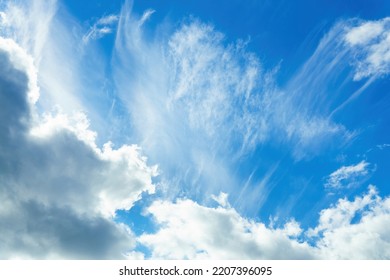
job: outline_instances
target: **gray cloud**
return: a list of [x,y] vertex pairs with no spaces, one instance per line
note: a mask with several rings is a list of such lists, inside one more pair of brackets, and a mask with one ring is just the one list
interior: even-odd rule
[[127,226],[114,223],[112,217],[116,209],[129,209],[143,191],[154,192],[154,187],[150,179],[156,174],[155,168],[148,167],[137,146],[124,146],[114,150],[108,143],[103,149],[99,149],[94,142],[94,134],[80,118],[73,123],[69,122],[67,116],[55,116],[45,119],[35,112],[34,102],[28,98],[32,87],[31,82],[34,78],[28,70],[33,67],[27,55],[13,41],[1,39],[0,44],[0,197],[2,203],[0,210],[0,258],[29,258],[114,259],[123,258],[133,249],[134,243],[131,231]]
[[81,216],[76,213],[70,208],[51,206],[46,206],[33,200],[27,201],[17,201],[13,201],[12,208],[7,216],[2,215],[0,219],[1,235],[1,249],[0,258],[35,258],[42,259],[51,258],[92,259],[114,259],[123,258],[124,249],[130,249],[134,244],[132,236],[126,228],[117,225],[113,222],[102,217]]

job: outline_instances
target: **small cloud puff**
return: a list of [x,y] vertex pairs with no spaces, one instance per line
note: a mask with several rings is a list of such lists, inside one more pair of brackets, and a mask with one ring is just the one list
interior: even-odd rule
[[113,33],[116,25],[119,19],[119,15],[109,15],[101,18],[96,21],[90,28],[88,32],[84,35],[82,39],[84,43],[85,44],[86,44],[91,40],[96,40],[101,38],[108,34]]
[[334,189],[349,188],[357,185],[363,183],[365,176],[369,174],[371,170],[369,168],[370,164],[364,160],[357,164],[348,166],[343,166],[329,175],[325,184],[325,188]]

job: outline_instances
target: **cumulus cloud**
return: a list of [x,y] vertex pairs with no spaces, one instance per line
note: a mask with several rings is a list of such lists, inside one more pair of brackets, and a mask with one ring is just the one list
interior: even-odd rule
[[374,186],[370,186],[366,194],[357,197],[352,201],[345,199],[341,199],[332,207],[322,210],[320,213],[319,223],[317,227],[308,231],[311,236],[315,235],[320,237],[317,243],[317,247],[321,250],[322,257],[328,259],[390,259],[390,197],[381,198]]
[[128,209],[139,199],[142,192],[154,193],[152,179],[156,174],[156,167],[149,167],[137,146],[123,146],[115,150],[109,142],[101,150],[95,143],[96,134],[88,129],[88,121],[82,114],[70,119],[60,114],[41,116],[34,112],[35,99],[29,98],[36,89],[32,60],[13,40],[0,38],[0,45],[0,114],[1,118],[0,127],[0,194],[2,205],[0,212],[1,258],[122,258],[133,248],[132,233],[128,227],[111,221],[116,209]]
[[295,220],[291,220],[278,228],[245,218],[240,215],[230,206],[213,208],[202,206],[188,199],[181,199],[175,202],[163,201],[155,201],[147,210],[161,228],[155,233],[141,235],[137,241],[151,249],[151,258],[176,259],[341,259],[388,259],[390,250],[389,230],[390,214],[390,198],[381,198],[375,187],[370,186],[367,193],[356,197],[351,201],[347,199],[340,199],[337,204],[320,212],[318,225],[305,231]]
[[277,229],[269,228],[264,224],[245,219],[236,212],[233,208],[227,207],[208,208],[188,199],[183,199],[174,203],[166,201],[155,201],[147,210],[161,227],[156,234],[145,234],[139,237],[138,241],[151,249],[152,258],[175,259],[299,259],[309,259],[316,258],[315,251],[306,242],[298,242],[295,237],[301,233],[300,225],[294,221],[287,222],[285,227]]
[[357,164],[348,166],[343,166],[329,175],[326,182],[325,187],[330,188],[336,189],[345,188],[349,188],[362,183],[371,170],[369,169],[370,164],[364,160]]

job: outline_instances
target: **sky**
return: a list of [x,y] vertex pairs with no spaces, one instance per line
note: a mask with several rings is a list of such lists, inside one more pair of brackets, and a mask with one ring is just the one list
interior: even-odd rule
[[0,259],[390,259],[390,188],[389,184],[390,156],[390,2],[383,0],[364,1],[254,0],[207,1],[107,0],[88,1],[60,0],[0,0]]

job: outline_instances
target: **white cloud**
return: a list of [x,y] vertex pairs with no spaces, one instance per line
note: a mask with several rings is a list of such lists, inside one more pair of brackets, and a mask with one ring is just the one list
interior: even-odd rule
[[384,199],[379,196],[375,187],[370,186],[368,193],[356,198],[352,201],[345,199],[340,199],[335,206],[322,210],[320,214],[319,223],[317,227],[308,231],[308,235],[319,235],[321,239],[317,242],[317,246],[321,251],[321,257],[328,259],[390,259],[390,196]]
[[[222,33],[217,31],[213,26],[191,19],[182,24],[172,33],[161,28],[158,36],[152,39],[145,38],[142,23],[148,11],[142,16],[132,15],[130,2],[122,10],[119,20],[113,62],[115,82],[120,97],[131,115],[134,135],[149,157],[159,163],[170,186],[170,192],[186,193],[199,199],[208,199],[212,193],[225,192],[237,197],[239,188],[246,180],[235,176],[234,163],[270,142],[287,148],[295,159],[300,160],[323,152],[331,141],[336,139],[343,144],[351,135],[343,125],[335,123],[328,117],[328,112],[313,109],[309,101],[322,99],[315,95],[317,88],[305,80],[314,80],[315,74],[322,73],[319,69],[297,79],[287,88],[279,89],[274,78],[276,70],[265,73],[257,56],[247,50],[247,42],[228,42]],[[254,191],[253,203],[247,208],[260,207],[254,202],[261,200],[266,192]],[[259,182],[254,180],[246,190],[254,190]],[[269,170],[260,170],[264,175]],[[315,109],[323,104],[315,104]],[[299,87],[305,83],[304,89]],[[250,196],[247,192],[243,197]]]
[[155,10],[149,9],[145,11],[142,16],[140,20],[139,21],[139,26],[142,26],[146,21],[150,19],[150,18],[155,12]]
[[156,201],[146,210],[153,217],[160,228],[156,233],[141,235],[137,241],[151,250],[152,258],[173,259],[336,259],[390,259],[390,241],[388,237],[390,233],[390,198],[381,198],[374,187],[370,185],[368,193],[361,196],[357,196],[354,200],[340,199],[337,204],[321,211],[317,227],[304,231],[296,221],[292,220],[287,222],[280,228],[276,228],[242,217],[230,206],[213,208],[202,206],[188,199],[182,199],[175,202],[163,201]]
[[[218,71],[215,83],[211,89],[205,88],[205,94],[210,96],[209,100],[198,99],[198,102],[183,102],[174,100],[174,89],[178,82],[173,80],[175,78],[172,57],[169,56],[170,48],[164,40],[151,43],[144,39],[141,22],[145,16],[141,17],[131,14],[131,8],[128,3],[122,11],[118,27],[113,67],[115,72],[115,79],[120,97],[126,105],[132,118],[133,130],[137,140],[153,161],[159,162],[159,166],[164,166],[164,175],[170,182],[170,192],[174,192],[174,182],[177,178],[179,191],[186,189],[193,193],[202,191],[198,189],[200,180],[211,189],[224,184],[228,189],[231,184],[229,172],[220,159],[214,155],[224,150],[216,147],[229,145],[229,140],[222,143],[221,138],[232,129],[222,122],[222,118],[212,119],[212,106],[217,105],[220,109],[224,105],[218,105],[216,94],[220,91],[220,95],[227,89],[224,85],[218,82],[219,78],[226,80]],[[212,137],[215,123],[221,123],[220,138]],[[198,123],[195,115],[201,115],[201,112],[206,113]],[[216,172],[227,176],[215,177]],[[220,112],[221,116],[226,115],[226,110]],[[226,105],[233,105],[226,99]],[[185,79],[181,74],[177,79]],[[203,107],[203,111],[195,111]],[[193,105],[194,111],[189,107]],[[201,78],[201,83],[206,82]],[[210,63],[214,63],[214,57]],[[200,75],[197,71],[194,75]]]
[[343,166],[329,175],[326,182],[325,187],[330,188],[338,189],[343,188],[348,188],[360,183],[364,180],[366,175],[368,175],[370,171],[369,168],[369,163],[363,160],[357,164],[348,166]]
[[83,36],[82,40],[83,40],[84,44],[88,44],[90,40],[95,40],[103,38],[105,35],[113,33],[115,30],[116,25],[119,19],[118,15],[109,15],[103,17],[99,19],[92,25],[87,33]]
[[4,26],[8,25],[7,17],[5,13],[0,11],[0,26]]
[[225,207],[230,207],[230,205],[228,199],[228,194],[226,193],[221,192],[218,196],[213,195],[210,197],[220,205],[220,206]]
[[315,251],[308,244],[298,242],[295,238],[301,231],[299,224],[293,221],[286,224],[285,228],[272,229],[263,224],[246,219],[240,216],[233,208],[227,207],[207,208],[187,199],[173,203],[165,201],[155,201],[147,210],[161,227],[156,234],[144,234],[138,238],[138,242],[150,248],[152,252],[152,258],[173,259],[271,259],[308,259],[315,258]]
[[5,4],[0,7],[2,9],[1,13],[3,20],[0,22],[1,26],[0,30],[3,37],[8,37],[13,39],[22,47],[28,51],[35,58],[37,65],[39,63],[46,40],[49,33],[52,20],[57,10],[57,0],[47,0],[49,1],[40,0],[24,2],[11,0],[6,2]]
[[88,128],[89,122],[83,114],[69,118],[64,114],[47,114],[44,119],[37,114],[32,118],[33,104],[28,99],[29,92],[37,88],[30,84],[35,81],[32,60],[17,44],[8,39],[0,38],[0,131],[0,197],[3,202],[0,212],[0,233],[2,240],[0,258],[123,258],[135,245],[131,231],[126,226],[113,223],[112,218],[117,209],[128,209],[139,199],[142,192],[154,193],[152,177],[156,176],[156,167],[149,167],[146,163],[146,158],[141,156],[139,147],[125,145],[115,150],[109,142],[101,150],[95,143],[96,134]]
[[390,18],[386,18],[376,21],[371,21],[361,22],[356,26],[349,27],[349,28],[345,35],[345,40],[350,46],[355,57],[356,57],[354,62],[356,69],[354,77],[355,80],[359,80],[365,77],[387,75],[390,71]]
[[97,24],[102,25],[109,25],[117,23],[118,19],[119,19],[118,15],[112,14],[110,15],[108,15],[101,18],[97,21]]
[[384,28],[382,22],[366,22],[357,27],[355,27],[348,31],[348,32],[345,36],[346,41],[352,45],[362,44],[366,44],[367,43],[378,36],[383,32]]

